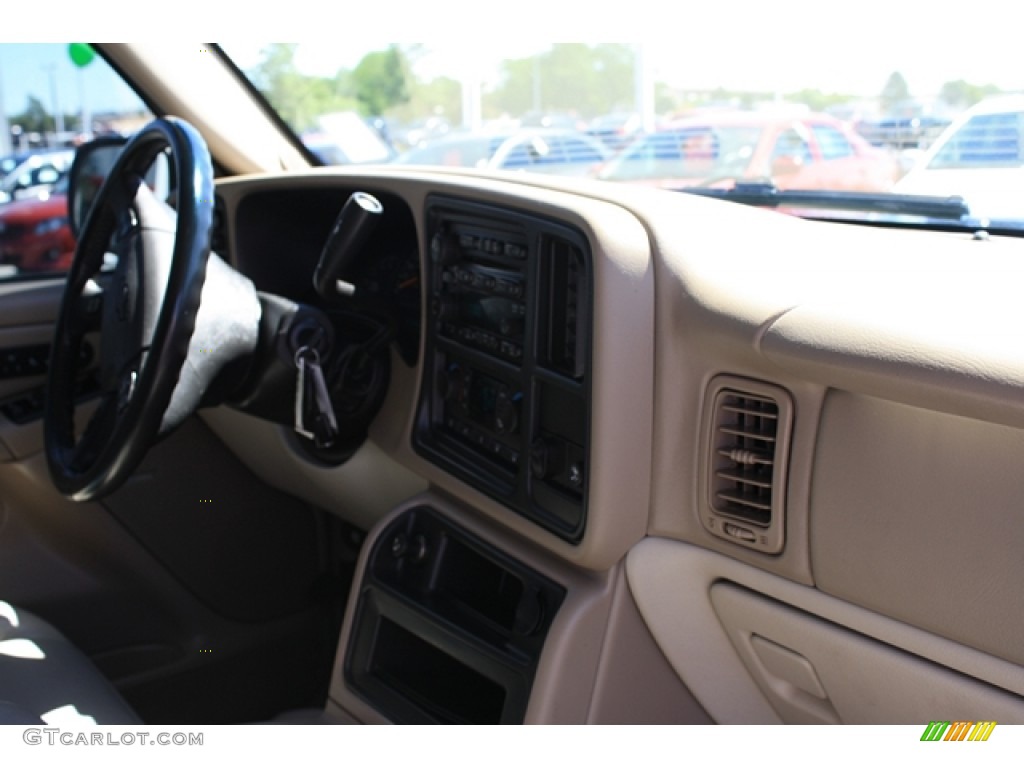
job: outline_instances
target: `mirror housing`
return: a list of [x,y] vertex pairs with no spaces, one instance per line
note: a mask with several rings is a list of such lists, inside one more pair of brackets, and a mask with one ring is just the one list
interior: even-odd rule
[[68,212],[70,229],[77,240],[84,221],[98,192],[121,150],[127,142],[126,138],[119,136],[102,136],[82,145],[77,150],[69,173],[68,188]]
[[[77,238],[99,190],[113,166],[121,151],[130,139],[119,136],[102,136],[81,146],[77,150],[69,173],[68,190],[68,208],[69,222],[73,235]],[[145,181],[159,200],[166,201],[170,198],[172,189],[171,164],[167,155],[162,152],[146,174]]]

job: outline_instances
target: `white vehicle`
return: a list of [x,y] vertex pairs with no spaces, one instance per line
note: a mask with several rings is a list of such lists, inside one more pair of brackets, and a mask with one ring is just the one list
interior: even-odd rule
[[31,155],[10,172],[0,183],[0,203],[43,196],[52,188],[69,169],[75,154],[73,150],[62,150]]
[[893,190],[897,193],[947,196],[958,195],[965,200],[974,216],[996,219],[1015,218],[1024,212],[1024,95],[990,97],[967,111],[950,125]]

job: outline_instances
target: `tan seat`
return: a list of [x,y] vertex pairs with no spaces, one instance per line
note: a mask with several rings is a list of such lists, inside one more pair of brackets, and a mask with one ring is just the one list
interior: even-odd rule
[[0,724],[45,724],[60,727],[87,727],[92,725],[141,724],[140,720],[110,682],[97,669],[88,658],[51,625],[39,618],[0,600]]

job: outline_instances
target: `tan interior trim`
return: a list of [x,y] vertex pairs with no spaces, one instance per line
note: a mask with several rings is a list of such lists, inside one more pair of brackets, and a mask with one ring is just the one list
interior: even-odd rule
[[806,587],[729,558],[682,542],[650,538],[633,548],[626,560],[626,574],[638,606],[659,645],[682,680],[716,721],[725,724],[772,724],[781,720],[751,677],[718,618],[711,599],[711,586],[721,580],[726,580],[873,639],[1017,695],[1024,695],[1024,668]]

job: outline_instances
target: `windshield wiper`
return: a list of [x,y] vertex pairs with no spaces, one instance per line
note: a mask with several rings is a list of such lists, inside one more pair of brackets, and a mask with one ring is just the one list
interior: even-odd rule
[[971,215],[965,200],[957,196],[947,198],[930,196],[822,190],[779,190],[772,182],[737,182],[733,188],[726,189],[697,187],[682,188],[677,191],[763,207],[784,207],[867,212],[927,217],[926,218],[963,221]]

